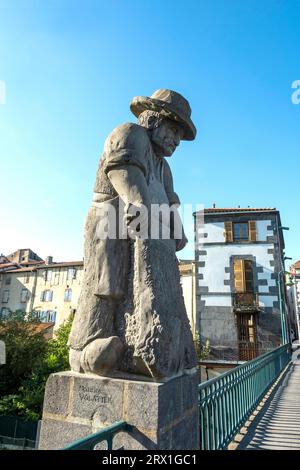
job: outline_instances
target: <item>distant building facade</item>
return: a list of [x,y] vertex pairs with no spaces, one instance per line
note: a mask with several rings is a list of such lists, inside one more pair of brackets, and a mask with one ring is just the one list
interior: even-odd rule
[[53,263],[47,265],[39,266],[36,271],[36,285],[33,306],[33,310],[40,312],[40,319],[43,321],[54,321],[56,330],[64,321],[68,319],[71,314],[75,313],[81,288],[83,269],[83,261],[72,262]]
[[10,262],[15,263],[27,263],[33,261],[43,261],[39,256],[30,249],[28,248],[24,248],[26,249],[19,249],[6,257]]
[[200,332],[202,342],[209,340],[211,349],[210,358],[217,361],[242,361],[251,359],[281,344],[283,335],[288,328],[285,309],[286,300],[284,282],[284,260],[283,255],[284,243],[279,212],[275,209],[232,209],[213,208],[204,210],[204,223],[199,222],[195,213],[196,244],[195,257],[197,268],[196,280],[197,326]]
[[81,284],[83,268],[83,261],[54,263],[52,257],[48,257],[45,262],[38,257],[39,260],[27,261],[31,258],[27,255],[26,260],[18,264],[15,259],[21,259],[16,256],[11,258],[14,260],[9,263],[4,262],[0,264],[0,315],[4,316],[10,311],[14,312],[20,310],[26,313],[33,311],[37,312],[42,322],[55,324],[54,331],[76,310]]
[[179,260],[179,266],[181,285],[187,314],[190,324],[192,332],[194,338],[196,338],[197,333],[196,312],[196,266],[195,261],[191,260]]

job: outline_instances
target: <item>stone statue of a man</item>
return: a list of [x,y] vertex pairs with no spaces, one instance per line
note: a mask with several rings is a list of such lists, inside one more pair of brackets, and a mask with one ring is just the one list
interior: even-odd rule
[[[100,375],[132,373],[162,379],[194,367],[197,362],[190,328],[183,300],[176,251],[181,250],[187,242],[183,230],[179,236],[175,234],[174,229],[180,219],[176,209],[179,205],[179,198],[174,191],[171,170],[165,158],[171,156],[181,140],[193,140],[197,132],[191,118],[191,111],[188,101],[174,91],[162,89],[157,91],[150,97],[135,97],[131,103],[131,110],[138,119],[138,124],[126,123],[113,130],[106,140],[95,183],[93,202],[87,217],[85,231],[85,269],[82,289],[69,340],[71,369],[80,372],[92,372]],[[153,205],[166,205],[173,208],[167,221],[161,222],[169,228],[170,237],[152,237],[150,228],[154,223],[150,215]],[[117,230],[117,236],[100,237],[99,226],[110,221],[107,213],[116,213],[118,224],[123,221],[128,235],[135,230],[135,236],[124,236],[124,231]],[[146,236],[138,236],[143,222],[147,222]],[[103,210],[109,204],[115,211]]]

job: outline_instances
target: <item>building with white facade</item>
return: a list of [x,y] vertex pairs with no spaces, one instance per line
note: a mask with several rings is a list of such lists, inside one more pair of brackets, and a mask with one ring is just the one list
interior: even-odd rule
[[204,210],[204,219],[195,214],[196,249],[195,256],[197,271],[196,277],[197,289],[196,295],[197,313],[197,326],[203,343],[209,339],[211,350],[211,359],[217,361],[248,360],[280,345],[287,330],[285,310],[284,263],[283,251],[284,243],[279,212],[275,209],[266,209],[240,208],[213,208]]

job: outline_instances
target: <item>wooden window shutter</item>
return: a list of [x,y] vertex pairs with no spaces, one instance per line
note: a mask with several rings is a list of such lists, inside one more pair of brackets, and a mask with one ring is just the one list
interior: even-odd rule
[[244,262],[244,266],[245,286],[245,291],[253,293],[254,289],[253,270],[253,262],[250,260],[245,260]]
[[225,242],[232,242],[233,240],[233,225],[231,221],[224,223],[225,233]]
[[235,259],[234,262],[234,284],[235,292],[245,292],[245,277],[244,260],[240,259]]
[[250,221],[248,222],[249,228],[249,241],[257,241],[257,232],[256,221]]

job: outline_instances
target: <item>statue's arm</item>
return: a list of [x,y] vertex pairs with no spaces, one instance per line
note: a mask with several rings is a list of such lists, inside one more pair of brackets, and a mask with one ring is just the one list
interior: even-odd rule
[[148,236],[149,231],[150,200],[146,180],[140,169],[136,166],[129,165],[124,167],[119,167],[108,172],[108,176],[114,188],[125,204],[124,213],[124,221],[127,227],[129,235],[134,238],[138,235]]
[[115,169],[111,169],[108,173],[108,176],[114,188],[126,205],[132,204],[133,205],[139,207],[143,205],[149,208],[149,195],[147,183],[142,171],[136,166],[131,165],[121,166]]
[[149,197],[146,179],[147,169],[147,164],[146,151],[149,144],[149,140],[145,129],[140,126],[129,123],[125,123],[114,130],[108,137],[105,144],[105,161],[104,170],[114,188],[121,198],[125,203],[139,206],[142,205],[149,206]]

